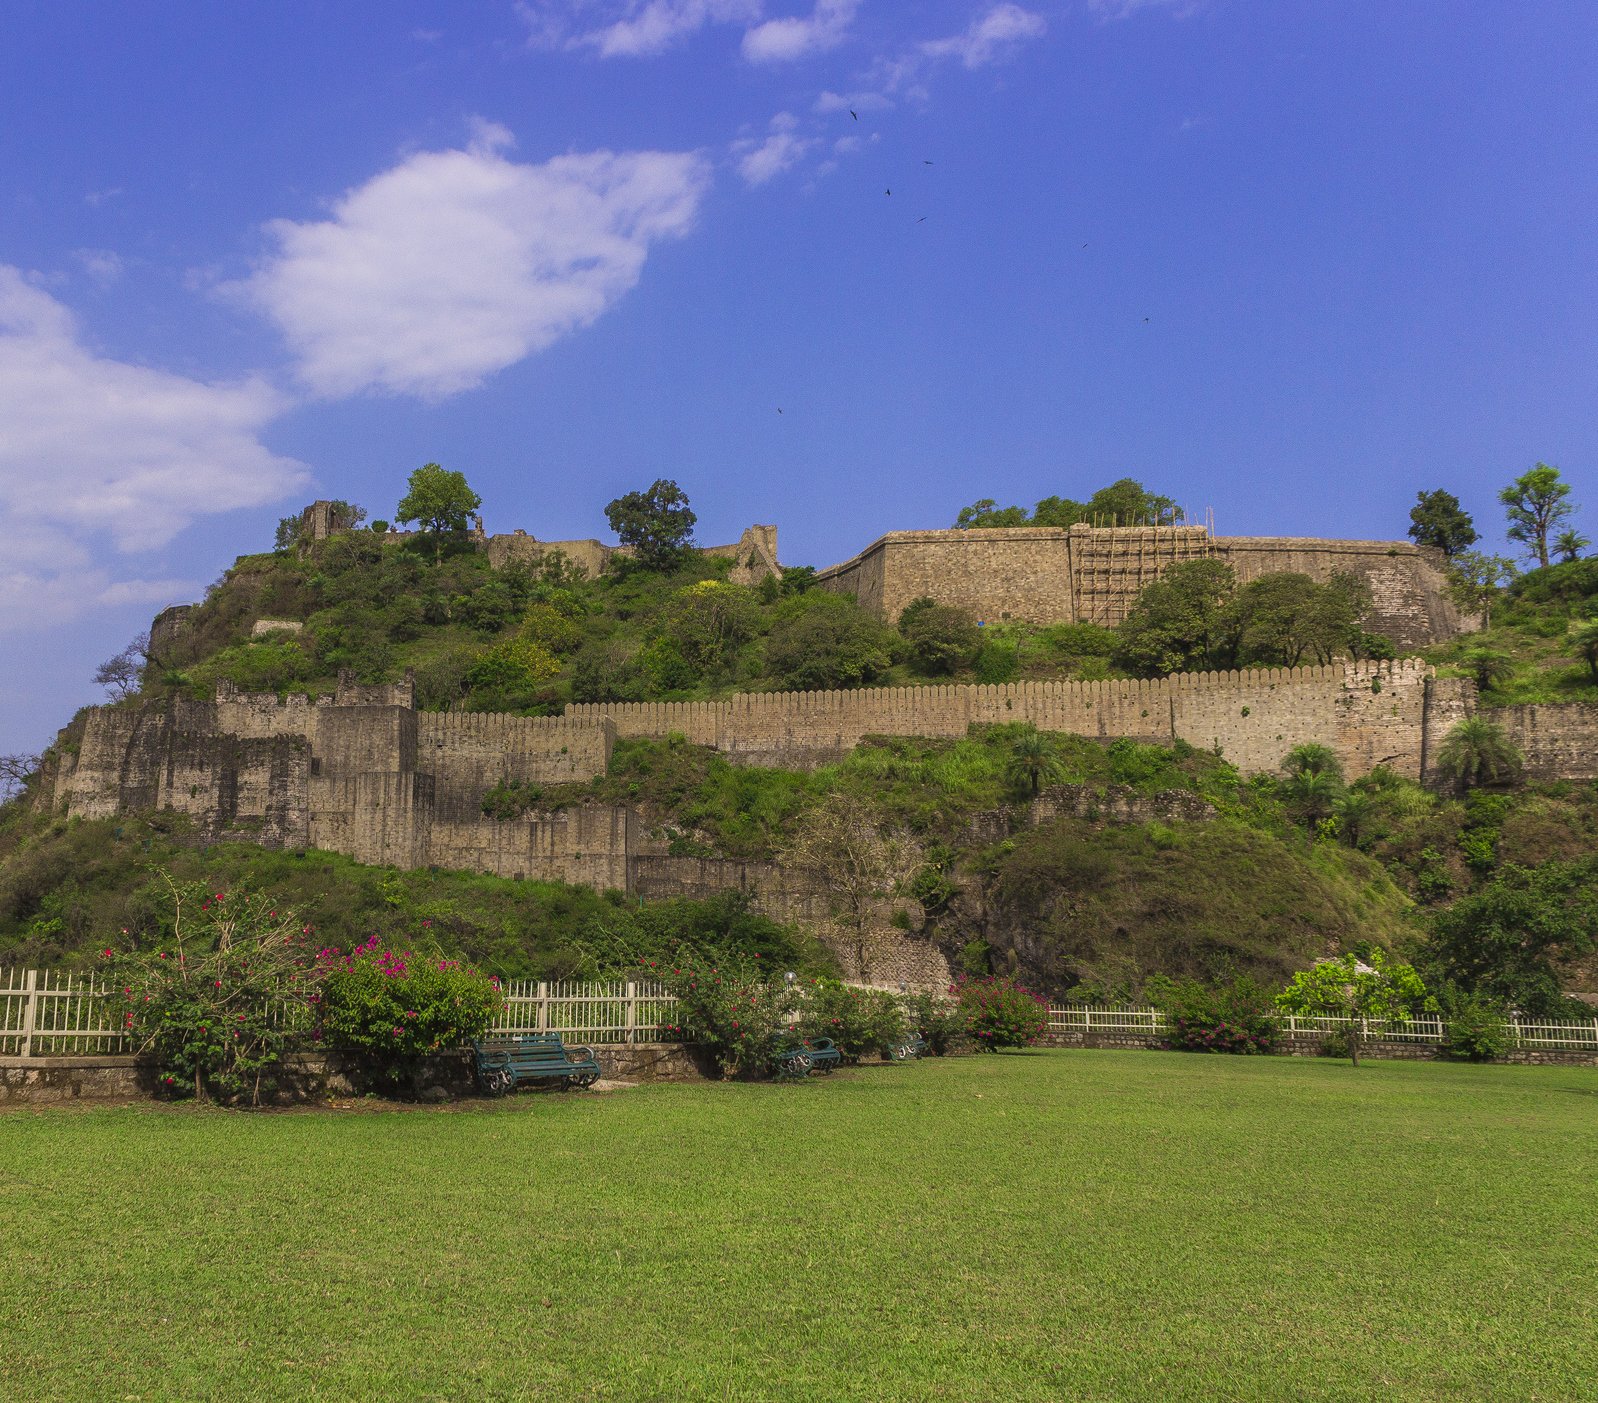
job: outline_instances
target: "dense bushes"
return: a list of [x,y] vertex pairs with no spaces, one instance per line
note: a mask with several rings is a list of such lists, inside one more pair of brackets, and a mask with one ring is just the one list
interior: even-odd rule
[[847,986],[833,980],[816,980],[803,987],[795,1026],[802,1037],[831,1039],[847,1061],[870,1053],[886,1057],[892,1048],[904,1042],[907,1031],[905,1012],[898,1000],[885,991]]
[[1149,993],[1152,1002],[1164,1012],[1167,1025],[1167,1045],[1182,1051],[1253,1054],[1274,1052],[1280,1038],[1281,1024],[1275,1015],[1270,993],[1256,981],[1244,977],[1224,986],[1207,986],[1195,981],[1164,981]]
[[981,1050],[992,1050],[1028,1046],[1040,1040],[1048,1029],[1048,999],[1007,977],[991,976],[979,979],[961,977],[951,989],[960,1008],[965,1030]]
[[319,961],[326,973],[318,993],[319,1031],[325,1045],[372,1056],[392,1082],[400,1083],[412,1074],[422,1058],[484,1034],[500,1006],[498,980],[435,951],[416,953],[383,948],[376,935],[346,954],[331,948],[320,951]]

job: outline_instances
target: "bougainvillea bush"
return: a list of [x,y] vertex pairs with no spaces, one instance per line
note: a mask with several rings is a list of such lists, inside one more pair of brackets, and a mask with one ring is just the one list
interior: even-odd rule
[[724,1074],[763,1075],[773,1068],[776,1048],[792,1026],[793,991],[776,971],[766,969],[760,955],[704,956],[683,949],[670,964],[644,960],[643,967],[651,977],[660,978],[677,1000],[677,1022],[664,1031],[705,1048]]
[[166,880],[168,910],[162,942],[153,949],[101,949],[108,984],[120,1001],[120,1018],[136,1052],[159,1062],[161,1085],[171,1094],[259,1104],[262,1094],[276,1088],[276,1072],[291,1041],[304,1033],[325,972],[315,953],[311,929],[266,896],[244,886],[229,892]]
[[990,1050],[1028,1046],[1039,1041],[1048,1029],[1048,1000],[1005,975],[984,978],[959,978],[949,989],[958,1002],[966,1030],[980,1049]]
[[1227,986],[1210,987],[1194,981],[1172,981],[1152,996],[1165,1013],[1167,1027],[1166,1044],[1174,1050],[1242,1054],[1274,1052],[1281,1035],[1281,1022],[1275,1017],[1270,993],[1254,981],[1244,977]]
[[325,1045],[370,1056],[391,1082],[400,1083],[413,1076],[422,1058],[484,1035],[503,1003],[498,980],[465,963],[438,953],[389,950],[374,936],[348,953],[328,948],[318,953],[325,975],[319,995],[319,1028]]
[[829,1038],[848,1061],[869,1053],[886,1056],[890,1048],[906,1041],[907,1025],[904,1014],[896,998],[885,991],[852,987],[831,979],[815,979],[804,982],[797,1014],[797,1032],[805,1038]]

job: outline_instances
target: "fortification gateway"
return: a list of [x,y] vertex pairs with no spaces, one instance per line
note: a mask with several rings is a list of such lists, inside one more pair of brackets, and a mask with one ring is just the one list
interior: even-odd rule
[[920,596],[965,609],[983,621],[1021,620],[1039,625],[1083,621],[1112,627],[1125,618],[1140,591],[1174,563],[1216,558],[1230,564],[1241,584],[1270,572],[1298,571],[1323,584],[1339,573],[1353,574],[1369,587],[1375,604],[1368,626],[1406,648],[1438,642],[1474,626],[1449,600],[1440,553],[1404,542],[1213,536],[1205,526],[1097,527],[1081,524],[1067,528],[1039,527],[889,532],[852,559],[817,573],[819,585],[852,594],[880,618],[893,623],[906,605]]

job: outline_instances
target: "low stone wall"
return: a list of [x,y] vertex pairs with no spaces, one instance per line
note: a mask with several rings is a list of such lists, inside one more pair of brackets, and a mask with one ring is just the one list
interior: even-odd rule
[[[95,1056],[44,1058],[0,1057],[0,1107],[78,1102],[122,1102],[155,1097],[161,1090],[159,1066],[136,1056]],[[366,1094],[378,1084],[371,1066],[359,1059],[327,1054],[302,1054],[286,1058],[272,1105],[305,1104]],[[706,1075],[691,1047],[679,1044],[596,1045],[593,1050],[605,1078],[640,1082],[700,1080]],[[417,1099],[442,1101],[476,1094],[470,1056],[464,1050],[426,1059],[416,1085]]]

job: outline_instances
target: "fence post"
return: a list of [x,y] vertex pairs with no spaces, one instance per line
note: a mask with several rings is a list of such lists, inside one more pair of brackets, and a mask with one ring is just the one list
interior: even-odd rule
[[25,1058],[30,1056],[33,1033],[36,1023],[37,971],[29,968],[24,975],[24,997],[19,1055]]
[[628,980],[624,1002],[624,1044],[633,1044],[639,1041],[637,1034],[637,987],[635,982]]
[[537,1002],[535,1016],[535,1029],[540,1032],[547,1031],[549,1026],[548,1011],[548,983],[540,980],[537,985]]

